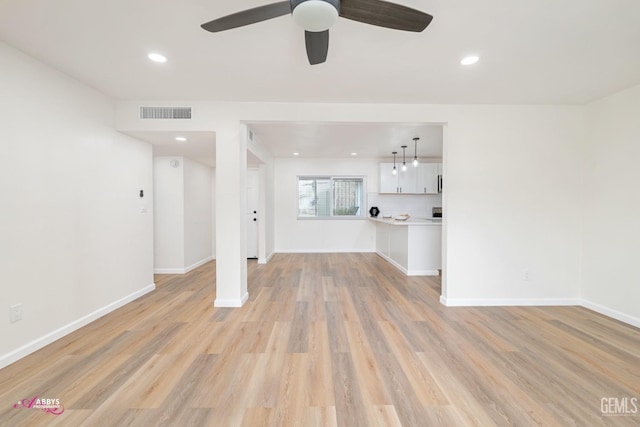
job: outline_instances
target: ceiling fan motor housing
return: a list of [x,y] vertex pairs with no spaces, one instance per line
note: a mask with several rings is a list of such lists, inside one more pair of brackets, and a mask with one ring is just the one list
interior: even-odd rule
[[328,30],[334,24],[338,17],[340,12],[340,0],[291,0],[291,9],[294,20],[303,28],[307,31],[314,32],[320,32]]

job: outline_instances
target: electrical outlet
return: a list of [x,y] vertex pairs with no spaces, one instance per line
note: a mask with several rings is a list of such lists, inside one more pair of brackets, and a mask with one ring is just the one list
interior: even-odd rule
[[10,322],[13,323],[22,320],[22,304],[17,304],[10,306]]
[[530,279],[530,274],[528,270],[524,270],[523,275],[523,280],[525,281],[529,281]]

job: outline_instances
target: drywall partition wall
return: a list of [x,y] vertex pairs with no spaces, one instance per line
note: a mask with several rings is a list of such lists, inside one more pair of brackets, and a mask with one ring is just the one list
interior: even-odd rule
[[266,180],[265,189],[265,198],[266,224],[267,224],[265,232],[265,262],[268,261],[275,252],[275,166],[273,160],[265,165],[265,176]]
[[[192,106],[198,113],[189,125],[192,130],[215,130],[242,121],[437,123],[446,125],[444,166],[447,183],[443,203],[445,214],[443,235],[446,235],[443,289],[447,291],[446,304],[559,304],[580,303],[580,221],[581,157],[585,137],[584,106],[496,106],[275,103],[218,103],[196,102]],[[137,119],[136,112],[140,101],[122,101],[118,108],[118,129],[130,131],[153,130],[159,125]],[[279,249],[281,227],[276,226],[276,250]],[[275,202],[277,210],[282,200],[276,187]],[[277,187],[282,165],[275,164]],[[294,247],[300,247],[296,241],[287,243]],[[276,213],[276,224],[283,223]],[[242,212],[234,206],[235,216]]]
[[259,256],[258,263],[264,264],[268,262],[275,252],[275,201],[274,178],[274,161],[272,160],[267,163],[260,165],[259,171],[261,180],[260,193],[260,205],[264,211],[262,218],[263,222],[259,229]]
[[210,183],[212,191],[211,204],[210,203],[211,215],[211,258],[214,259],[216,258],[216,236],[215,232],[216,228],[216,200],[215,195],[213,192],[216,187],[216,172],[215,168],[211,168],[211,181]]
[[447,147],[445,160],[446,182],[447,272],[448,290],[446,303],[450,305],[496,305],[579,304],[580,235],[581,231],[579,197],[582,187],[581,176],[583,132],[583,117],[581,108],[561,107],[460,107],[447,130]]
[[183,274],[211,260],[212,256],[212,187],[211,168],[184,157],[154,157],[154,166],[155,218],[154,227],[154,270],[156,274]]
[[158,274],[179,274],[184,272],[185,262],[185,229],[184,188],[185,183],[184,175],[185,163],[183,157],[156,157],[153,159],[154,169],[153,173],[154,179],[154,271]]
[[330,176],[335,175],[366,176],[367,193],[372,188],[377,190],[378,170],[378,161],[374,159],[295,159],[277,158],[275,164],[275,252],[375,252],[375,225],[364,216],[360,219],[297,219],[297,204],[298,196],[297,177],[301,175],[315,175]]
[[640,85],[588,105],[586,115],[588,148],[585,162],[584,225],[582,281],[582,297],[586,306],[640,327],[640,271],[638,267],[638,255],[640,251],[640,191],[638,187],[640,180],[640,170],[638,164],[640,150]]
[[[113,127],[113,105],[106,97],[0,42],[0,120],[3,166],[0,170],[0,267],[2,273],[0,307],[6,314],[10,305],[21,304],[23,319],[15,323],[9,323],[8,315],[0,321],[0,368],[153,289],[153,224],[152,153],[151,146],[115,131]],[[144,198],[139,197],[140,190],[144,190]]]
[[184,267],[188,271],[212,259],[212,227],[211,201],[212,197],[211,176],[211,168],[189,159],[184,158]]

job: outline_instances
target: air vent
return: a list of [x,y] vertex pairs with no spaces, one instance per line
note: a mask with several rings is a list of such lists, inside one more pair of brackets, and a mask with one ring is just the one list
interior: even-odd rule
[[152,107],[140,106],[140,119],[192,119],[192,107]]

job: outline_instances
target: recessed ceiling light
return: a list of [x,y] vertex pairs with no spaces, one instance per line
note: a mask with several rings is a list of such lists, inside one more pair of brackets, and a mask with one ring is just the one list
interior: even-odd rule
[[478,62],[479,58],[478,56],[472,55],[473,56],[468,56],[462,59],[461,62],[462,65],[470,65],[474,64]]
[[293,155],[295,156],[299,156],[299,153],[298,152],[294,152]]
[[167,62],[167,58],[163,55],[156,53],[150,53],[149,55],[148,53],[148,58],[152,61],[159,63],[163,63]]
[[186,142],[187,140],[187,138],[179,136],[180,137],[176,137],[175,140],[181,142]]
[[356,152],[352,152],[351,155],[352,156],[357,156],[357,153]]

